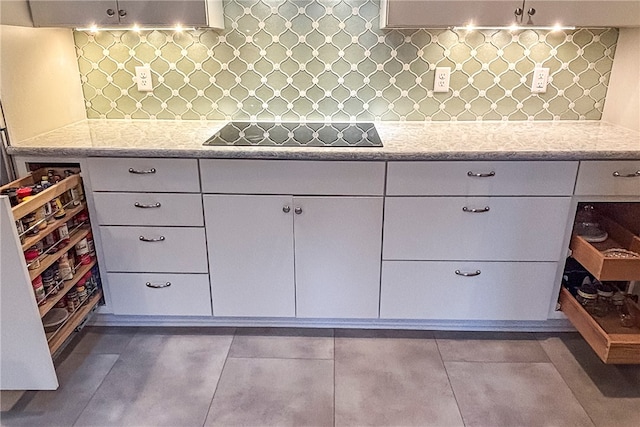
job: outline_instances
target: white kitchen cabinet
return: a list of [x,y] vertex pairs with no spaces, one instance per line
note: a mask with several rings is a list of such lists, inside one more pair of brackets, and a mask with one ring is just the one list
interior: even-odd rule
[[127,193],[95,192],[94,197],[94,202],[98,224],[103,225],[130,225],[187,226],[204,226],[201,194],[153,193]]
[[177,25],[203,27],[224,28],[222,0],[93,0],[89,1],[79,0],[29,0],[33,20],[35,27],[87,27],[94,25],[101,27],[126,26],[162,26],[173,27]]
[[444,28],[452,26],[465,26],[471,24],[478,26],[509,26],[514,24],[521,25],[552,26],[557,24],[586,27],[619,27],[640,25],[640,1],[632,0],[486,0],[479,1],[468,0],[381,0],[381,28]]
[[451,320],[547,320],[549,304],[553,293],[556,270],[556,262],[510,262],[506,263],[486,262],[437,262],[384,261],[382,271],[381,300],[380,317],[384,319],[428,319]]
[[561,256],[565,229],[571,203],[570,197],[387,197],[385,205],[385,228],[383,258],[387,260],[465,260],[488,261],[558,261]]
[[226,316],[295,317],[295,299],[293,237],[293,202],[291,196],[204,195],[204,202],[213,306],[213,315],[218,316]]
[[204,202],[214,311],[214,316],[247,316],[323,318],[374,318],[378,317],[379,281],[382,219],[382,197],[308,197],[241,195],[204,195]]

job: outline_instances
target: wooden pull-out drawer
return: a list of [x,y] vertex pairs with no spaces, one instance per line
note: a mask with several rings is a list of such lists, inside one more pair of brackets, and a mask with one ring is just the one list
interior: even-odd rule
[[[621,327],[616,311],[602,318],[592,317],[571,294],[568,290],[562,287],[559,300],[562,311],[593,349],[603,362],[610,364],[640,364],[640,329],[636,326],[631,328]],[[640,317],[640,309],[636,313]]]
[[636,236],[615,222],[603,216],[599,222],[609,234],[608,239],[600,243],[589,243],[581,236],[573,235],[570,245],[574,258],[599,280],[610,281],[623,281],[640,280],[640,258],[618,258],[606,257],[603,251],[614,248],[626,249],[640,254],[640,237]]

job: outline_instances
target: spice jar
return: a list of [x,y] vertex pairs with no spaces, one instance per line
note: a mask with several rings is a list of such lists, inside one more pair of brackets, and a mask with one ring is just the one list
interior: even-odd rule
[[33,190],[29,187],[21,187],[16,190],[16,195],[18,199],[18,202],[21,203],[23,202],[25,197],[31,196]]
[[93,236],[91,231],[90,230],[86,237],[87,241],[87,245],[89,253],[89,256],[94,259],[96,255],[95,250],[95,246]]
[[55,272],[53,267],[48,267],[42,274],[42,280],[46,296],[47,295],[53,295],[57,294],[58,289],[56,280],[55,276]]
[[78,281],[78,282],[75,287],[78,294],[79,300],[82,302],[87,298],[88,294],[86,287],[86,282],[84,278],[83,278]]
[[5,195],[7,195],[9,199],[11,207],[13,207],[19,204],[19,201],[17,193],[18,188],[16,187],[9,187],[11,188],[7,188],[0,191],[0,194]]
[[69,243],[70,239],[67,223],[63,223],[57,230],[59,239],[61,242],[61,247]]
[[86,265],[91,263],[91,258],[89,254],[89,249],[88,244],[86,236],[78,242],[75,246],[76,255],[78,258],[80,264]]
[[612,301],[612,297],[614,294],[614,289],[612,286],[596,281],[595,283],[597,291],[598,296],[595,308],[595,315],[601,317],[605,316],[612,310],[613,306]]
[[79,306],[80,302],[77,291],[73,287],[66,295],[67,311],[71,312],[75,311]]
[[34,236],[39,234],[39,227],[35,225],[36,221],[36,217],[35,213],[32,212],[22,218],[22,223],[23,221],[25,231],[27,236]]
[[70,264],[67,253],[64,253],[60,258],[58,265],[61,279],[66,281],[73,279],[73,270]]
[[45,290],[43,284],[42,278],[39,274],[32,282],[32,284],[37,303],[40,305],[46,302],[46,297]]
[[39,268],[40,266],[39,254],[37,249],[31,248],[24,252],[25,259],[29,270],[35,270]]
[[596,287],[591,284],[584,284],[577,290],[577,294],[576,299],[584,308],[589,314],[595,314],[595,309],[597,301],[597,291]]

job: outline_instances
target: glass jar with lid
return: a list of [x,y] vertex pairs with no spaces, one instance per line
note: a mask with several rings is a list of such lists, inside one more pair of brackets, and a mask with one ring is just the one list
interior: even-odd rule
[[595,314],[598,295],[596,287],[589,283],[587,284],[583,284],[577,291],[576,299],[584,308],[588,313],[593,315]]

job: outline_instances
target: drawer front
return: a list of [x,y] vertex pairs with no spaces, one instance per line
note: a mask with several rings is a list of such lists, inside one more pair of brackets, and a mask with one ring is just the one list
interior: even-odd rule
[[175,274],[125,273],[108,273],[108,283],[114,315],[168,315],[191,316],[212,316],[208,274]]
[[640,196],[640,160],[636,161],[581,161],[578,176],[575,192],[576,195],[630,196]]
[[[481,320],[547,320],[554,285],[557,263],[501,262],[430,262],[384,261],[382,269],[381,307],[380,317],[386,319]],[[472,274],[475,276],[463,276],[458,274]]]
[[[570,198],[547,198],[543,197],[521,198],[494,197],[387,197],[385,204],[383,255],[384,260],[473,260],[496,261],[557,261],[561,258],[562,245],[569,214]],[[486,212],[464,212],[463,208],[484,210],[488,207]]]
[[[206,248],[204,228],[142,227],[131,227],[101,226],[100,230],[105,261],[107,271],[114,272],[145,272],[208,273]],[[155,239],[158,241],[142,241],[141,237],[145,239]]]
[[571,195],[575,182],[578,162],[493,161],[464,162],[449,161],[441,162],[434,161],[430,162],[389,162],[388,169],[387,195],[538,195]]
[[126,191],[149,192],[189,192],[196,193],[200,191],[197,159],[118,158],[89,158],[88,162],[91,185],[93,191]]
[[276,160],[200,160],[203,193],[281,194],[322,195],[382,195],[384,190],[385,166],[383,162],[371,162],[353,161],[339,162]]
[[94,193],[94,200],[98,225],[129,225],[152,226],[204,226],[202,200],[201,194],[144,193]]

